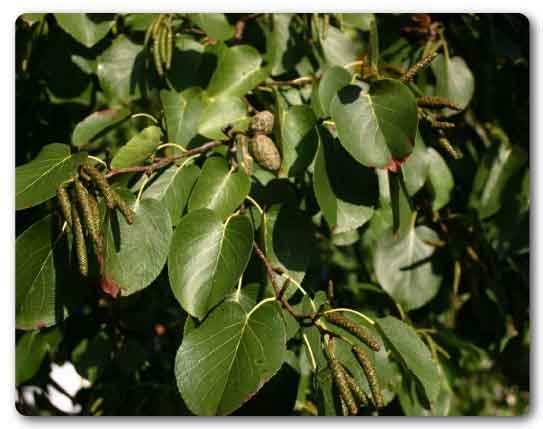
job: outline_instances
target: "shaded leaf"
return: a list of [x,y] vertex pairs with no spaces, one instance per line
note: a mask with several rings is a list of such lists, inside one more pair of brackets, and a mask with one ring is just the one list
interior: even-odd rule
[[[471,100],[474,92],[474,78],[472,72],[461,57],[454,57],[450,58],[441,54],[432,61],[432,69],[436,77],[436,95],[448,98],[456,105],[462,109],[465,109]],[[449,109],[444,109],[443,113],[447,115],[453,115],[459,112]]]
[[334,66],[327,69],[324,73],[318,84],[314,87],[311,100],[313,109],[317,112],[320,117],[325,117],[330,115],[329,110],[330,104],[333,98],[339,90],[348,85],[351,81],[351,75],[344,67]]
[[417,133],[413,150],[410,156],[408,157],[406,162],[401,165],[401,169],[407,192],[411,197],[424,186],[429,173],[429,169],[428,152],[420,133]]
[[15,316],[17,328],[26,330],[47,327],[53,325],[62,320],[66,312],[65,305],[65,297],[62,292],[62,275],[56,270],[61,266],[66,270],[67,251],[63,237],[63,233],[55,227],[53,216],[49,215],[35,223],[17,237],[15,251],[16,265],[15,269],[16,285]]
[[416,228],[412,227],[405,235],[398,237],[390,230],[382,236],[377,244],[374,260],[374,267],[376,276],[380,284],[394,300],[407,310],[411,310],[421,307],[431,300],[437,293],[441,284],[442,276],[437,270],[434,256],[435,248],[424,241],[438,241],[437,233],[425,226],[420,226]]
[[376,200],[377,183],[374,172],[355,161],[331,135],[325,130],[321,129],[321,138],[314,168],[313,185],[317,201],[327,221],[334,233],[341,233],[355,229],[367,222],[371,218]]
[[38,371],[46,354],[55,349],[62,338],[61,333],[57,328],[47,332],[39,331],[31,331],[24,334],[18,341],[16,346],[15,355],[16,370],[15,381],[17,386],[31,379]]

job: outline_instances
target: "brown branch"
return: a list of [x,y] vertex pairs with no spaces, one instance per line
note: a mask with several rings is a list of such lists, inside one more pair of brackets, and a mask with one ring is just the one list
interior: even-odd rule
[[108,179],[119,174],[144,172],[149,175],[158,169],[165,167],[180,159],[206,152],[214,148],[223,144],[228,144],[224,141],[212,141],[204,144],[193,149],[188,150],[179,155],[172,156],[156,159],[152,165],[119,168],[110,170],[105,176]]
[[271,283],[274,290],[274,293],[277,299],[282,305],[294,318],[299,319],[314,318],[314,313],[304,314],[297,313],[294,309],[283,296],[284,290],[278,286],[275,280],[274,269],[269,261],[263,252],[254,240],[253,245],[256,254],[262,261],[265,266],[267,273]]
[[265,85],[276,86],[302,86],[319,80],[320,77],[312,75],[308,76],[304,76],[290,80],[278,81],[272,80],[265,82]]

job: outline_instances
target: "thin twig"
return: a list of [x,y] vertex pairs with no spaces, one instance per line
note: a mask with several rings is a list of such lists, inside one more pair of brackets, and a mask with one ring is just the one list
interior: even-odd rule
[[211,141],[193,149],[187,150],[179,155],[172,156],[156,159],[154,163],[146,166],[140,166],[120,168],[110,170],[105,176],[106,178],[110,178],[119,174],[144,172],[149,175],[158,169],[165,167],[180,159],[206,152],[216,147],[228,143],[224,141]]
[[262,261],[265,267],[273,289],[276,297],[281,303],[286,310],[296,319],[312,318],[315,313],[303,314],[297,313],[294,309],[282,295],[281,287],[276,283],[274,270],[270,262],[265,255],[256,242],[253,242],[253,246],[256,254]]

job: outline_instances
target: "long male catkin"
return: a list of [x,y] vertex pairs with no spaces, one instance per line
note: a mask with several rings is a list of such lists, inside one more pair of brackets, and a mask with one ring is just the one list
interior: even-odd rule
[[72,226],[73,235],[74,239],[74,243],[76,254],[78,260],[78,264],[79,270],[82,276],[87,276],[88,272],[88,260],[85,240],[82,226],[81,221],[77,207],[77,204],[73,203],[71,206]]
[[417,105],[422,107],[437,108],[448,108],[460,111],[462,109],[447,98],[443,97],[435,96],[422,96],[417,98]]
[[118,209],[120,210],[123,215],[127,223],[131,225],[134,221],[134,213],[130,208],[126,202],[116,193],[115,194],[116,204]]
[[83,170],[89,175],[96,185],[102,194],[105,200],[106,204],[109,209],[113,209],[116,205],[116,201],[115,194],[104,175],[95,167],[89,164],[83,165]]
[[349,387],[360,404],[364,406],[368,406],[369,402],[367,396],[363,390],[351,375],[347,373],[346,375],[346,379]]
[[71,228],[72,226],[71,205],[69,195],[66,189],[66,185],[60,185],[57,189],[56,193],[59,205],[62,215],[64,219]]
[[346,373],[340,362],[334,358],[330,358],[329,361],[331,371],[334,382],[339,392],[340,396],[345,402],[348,408],[351,415],[356,415],[358,412],[358,408],[355,401],[352,393],[349,387],[347,380]]
[[368,381],[370,387],[376,408],[381,408],[384,406],[384,402],[375,369],[369,357],[361,347],[355,345],[351,348],[354,354],[361,366],[365,374]]
[[380,345],[376,338],[372,335],[365,329],[353,321],[335,312],[331,313],[324,313],[324,317],[330,322],[346,330],[358,338],[366,344],[374,351],[380,351]]
[[408,82],[412,80],[416,75],[418,73],[427,67],[434,59],[437,55],[437,52],[427,56],[423,58],[418,62],[408,69],[408,71],[401,76],[400,79],[403,82]]
[[82,217],[87,231],[91,238],[98,252],[101,248],[101,238],[98,227],[98,223],[95,217],[95,210],[91,206],[90,196],[87,190],[77,178],[75,181],[75,190]]

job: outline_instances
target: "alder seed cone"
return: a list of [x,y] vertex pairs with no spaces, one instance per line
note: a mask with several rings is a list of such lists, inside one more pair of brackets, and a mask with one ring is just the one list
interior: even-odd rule
[[265,110],[267,111],[262,111],[255,114],[252,119],[251,128],[256,134],[269,134],[273,131],[274,121],[274,116],[272,112]]
[[259,165],[268,170],[272,171],[276,171],[280,168],[281,162],[281,156],[275,144],[270,138],[263,134],[259,134],[251,139],[250,150],[251,148],[252,155]]

